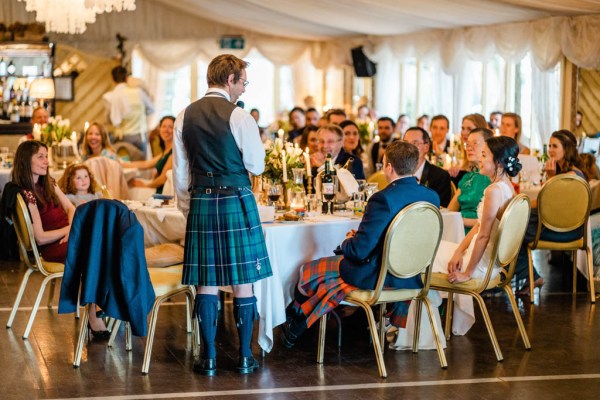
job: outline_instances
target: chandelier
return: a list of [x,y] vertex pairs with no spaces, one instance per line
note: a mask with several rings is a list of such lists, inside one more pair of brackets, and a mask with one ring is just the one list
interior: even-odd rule
[[17,0],[26,2],[26,11],[31,12],[36,12],[36,21],[46,24],[46,31],[51,32],[74,34],[80,34],[85,32],[88,23],[94,23],[96,19],[96,14],[112,12],[129,11],[135,10],[135,0]]

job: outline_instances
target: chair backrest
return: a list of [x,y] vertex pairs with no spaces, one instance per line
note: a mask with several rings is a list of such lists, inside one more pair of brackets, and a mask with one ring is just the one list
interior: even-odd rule
[[481,292],[485,289],[489,282],[493,268],[497,265],[505,269],[504,273],[507,279],[503,280],[505,284],[510,283],[514,270],[518,253],[520,248],[528,225],[530,210],[530,200],[525,194],[521,194],[514,197],[510,202],[506,208],[499,223],[497,232],[496,241],[493,245],[491,261],[481,287]]
[[106,157],[93,157],[84,162],[90,169],[98,182],[102,185],[105,185],[117,199],[129,199],[129,191],[121,165],[118,161],[113,160]]
[[398,213],[389,226],[385,238],[380,273],[373,298],[374,301],[380,296],[387,273],[399,278],[409,278],[424,272],[424,287],[421,294],[426,297],[431,273],[431,266],[435,257],[441,238],[443,227],[443,221],[439,209],[428,202],[416,202],[406,207]]
[[388,183],[384,176],[383,171],[378,171],[374,173],[367,179],[368,184],[369,183],[377,183],[378,185],[379,190],[383,190],[386,186],[387,187]]
[[586,226],[589,217],[591,204],[591,191],[588,183],[583,179],[573,174],[561,174],[552,178],[545,183],[538,196],[538,211],[539,223],[556,232],[566,232],[574,230],[582,226]]
[[17,198],[15,210],[12,218],[17,237],[22,260],[30,268],[39,270],[46,275],[48,275],[43,266],[34,236],[32,223],[27,205],[21,194],[17,194]]

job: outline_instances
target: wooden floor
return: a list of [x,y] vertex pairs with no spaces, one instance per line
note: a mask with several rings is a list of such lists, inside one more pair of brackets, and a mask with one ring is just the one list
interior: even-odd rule
[[[570,293],[570,269],[565,266],[550,266],[546,262],[541,270],[547,281],[535,306],[520,300],[519,306],[534,349],[525,352],[508,304],[503,297],[489,298],[487,303],[504,357],[504,362],[497,363],[481,317],[466,336],[452,338],[446,351],[449,367],[442,371],[435,351],[397,352],[386,349],[385,358],[389,378],[379,379],[372,347],[369,343],[365,317],[358,312],[343,321],[343,343],[341,351],[337,348],[335,322],[329,326],[324,366],[316,364],[316,329],[312,329],[293,350],[287,350],[277,342],[274,350],[261,360],[261,368],[252,375],[241,376],[233,372],[237,351],[237,333],[231,314],[231,303],[226,303],[218,334],[218,376],[210,378],[196,375],[192,372],[191,336],[185,333],[185,307],[181,299],[163,308],[160,314],[149,376],[140,374],[145,338],[134,338],[132,352],[125,351],[122,331],[114,348],[108,349],[104,343],[89,342],[79,370],[72,367],[77,320],[71,315],[58,315],[55,309],[41,308],[28,341],[21,338],[40,279],[34,279],[26,293],[12,329],[0,331],[0,399],[107,398],[111,399],[192,398],[287,399],[501,399],[600,399],[600,314],[596,306],[591,306],[583,288],[575,298]],[[0,323],[6,324],[23,272],[22,266],[15,262],[0,262]],[[253,351],[258,358],[261,351],[256,344]],[[539,253],[538,260],[544,259],[547,254]]]

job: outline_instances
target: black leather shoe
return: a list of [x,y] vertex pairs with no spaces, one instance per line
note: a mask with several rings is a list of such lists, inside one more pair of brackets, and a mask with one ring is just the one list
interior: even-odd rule
[[193,368],[194,372],[199,373],[197,374],[208,376],[215,376],[217,371],[216,366],[216,361],[215,357],[210,359],[200,359],[194,362]]
[[251,373],[256,369],[257,369],[259,365],[257,361],[251,356],[247,357],[239,357],[238,359],[238,363],[236,367],[237,372],[241,374],[247,374]]
[[291,322],[287,321],[281,326],[281,334],[280,336],[282,344],[288,349],[291,349],[295,344],[298,338],[296,335],[291,332],[290,323]]

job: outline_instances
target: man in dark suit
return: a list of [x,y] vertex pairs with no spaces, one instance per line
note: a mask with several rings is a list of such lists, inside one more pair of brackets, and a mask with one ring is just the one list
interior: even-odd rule
[[[349,158],[353,158],[352,166],[349,170],[356,179],[365,179],[364,169],[361,159],[344,151],[343,146],[343,130],[337,125],[331,124],[323,127],[318,130],[317,134],[319,142],[320,151],[322,154],[324,159],[327,154],[331,154],[333,164],[342,167],[345,165]],[[317,171],[321,169],[319,167]]]
[[[383,172],[389,184],[385,189],[374,194],[369,200],[361,223],[358,228],[347,233],[346,238],[335,252],[337,256],[323,258],[307,263],[301,267],[300,279],[296,288],[293,302],[286,311],[288,318],[283,327],[282,341],[286,347],[291,348],[300,334],[339,304],[352,289],[374,289],[380,268],[386,231],[397,213],[414,202],[423,201],[430,202],[439,208],[439,196],[432,190],[418,184],[413,174],[419,159],[418,149],[410,144],[398,141],[387,146],[383,160]],[[423,286],[420,276],[408,279],[400,279],[387,275],[385,286],[400,288],[418,288]],[[407,313],[409,307],[404,307],[401,312]]]
[[429,153],[431,146],[431,140],[428,133],[424,129],[417,127],[410,127],[404,135],[404,141],[415,145],[419,151],[419,161],[414,175],[420,184],[429,187],[438,193],[442,207],[447,207],[451,199],[451,185],[450,176],[448,172],[441,168],[428,162],[424,157]]

